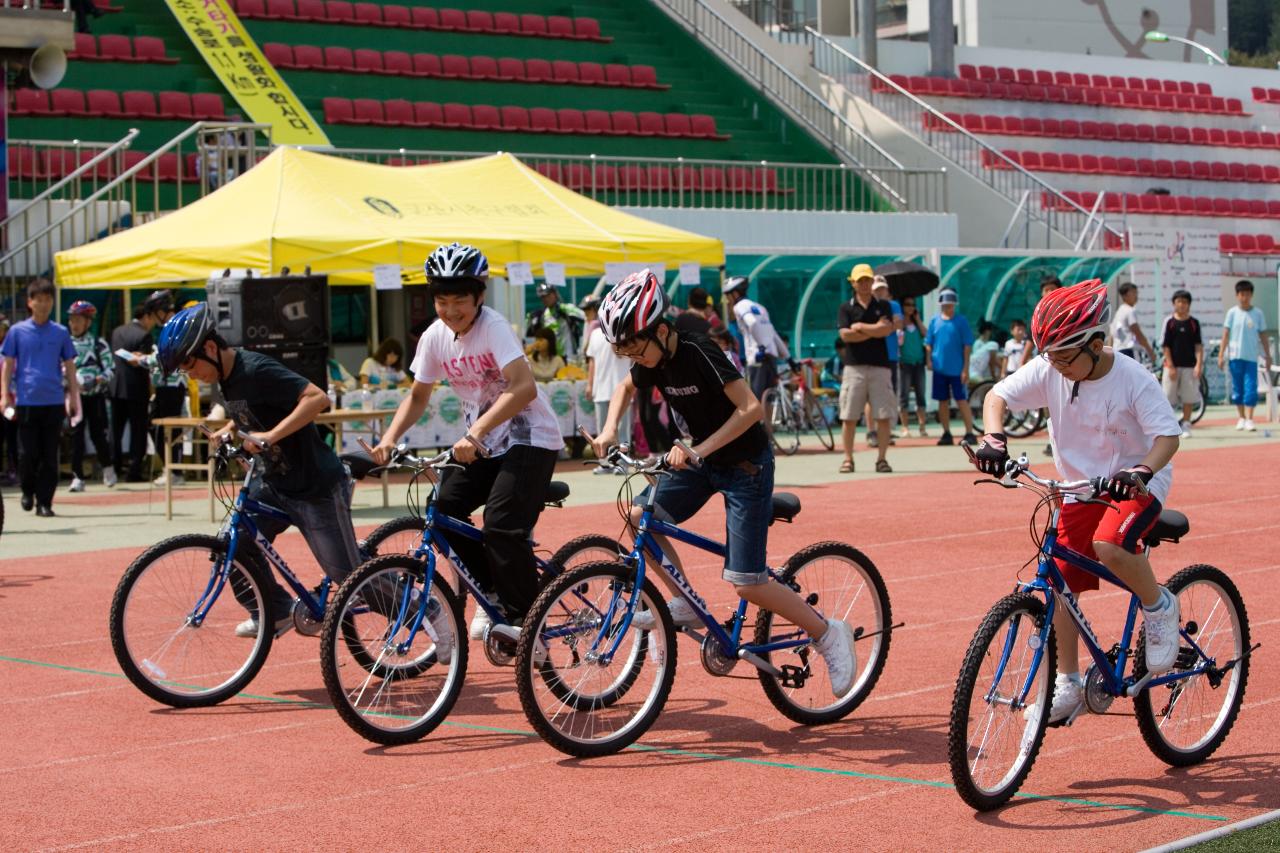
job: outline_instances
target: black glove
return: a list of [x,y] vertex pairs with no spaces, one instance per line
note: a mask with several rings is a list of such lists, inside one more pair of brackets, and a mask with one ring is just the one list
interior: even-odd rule
[[1009,458],[1007,447],[1007,438],[1004,432],[985,434],[974,455],[973,462],[980,472],[996,477],[1003,477]]
[[1132,500],[1147,492],[1147,485],[1155,474],[1146,465],[1134,465],[1115,474],[1105,482],[1104,489],[1114,500],[1119,501]]

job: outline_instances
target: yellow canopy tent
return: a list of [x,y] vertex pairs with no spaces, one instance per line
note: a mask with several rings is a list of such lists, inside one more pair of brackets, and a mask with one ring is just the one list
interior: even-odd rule
[[509,154],[417,167],[384,166],[289,148],[279,148],[249,172],[202,199],[150,223],[56,254],[56,276],[61,287],[120,287],[203,280],[220,270],[246,268],[278,275],[284,266],[298,273],[305,267],[338,280],[363,281],[375,265],[395,264],[420,271],[425,256],[440,244],[455,240],[477,246],[489,257],[493,274],[504,275],[507,262],[528,261],[537,275],[545,262],[564,264],[566,276],[602,274],[607,262],[724,264],[722,242],[659,224],[609,208],[545,178]]

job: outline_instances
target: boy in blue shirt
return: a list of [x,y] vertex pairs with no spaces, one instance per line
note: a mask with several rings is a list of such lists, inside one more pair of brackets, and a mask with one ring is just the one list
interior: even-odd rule
[[1271,360],[1267,339],[1265,318],[1261,310],[1251,305],[1254,287],[1251,281],[1241,279],[1235,286],[1236,303],[1226,314],[1218,361],[1220,370],[1229,361],[1231,380],[1231,402],[1236,405],[1239,417],[1235,429],[1252,431],[1256,428],[1253,419],[1257,398],[1257,368],[1260,353],[1268,374],[1271,370]]
[[[0,407],[6,414],[11,407],[19,430],[21,505],[26,512],[36,506],[36,514],[43,517],[53,517],[52,503],[58,480],[58,447],[64,415],[69,414],[74,424],[80,421],[80,395],[75,363],[76,352],[67,328],[51,320],[54,301],[54,285],[46,279],[37,279],[28,286],[28,306],[32,317],[13,326],[0,347]],[[64,398],[63,382],[64,375],[67,390]]]
[[974,335],[966,318],[957,314],[958,297],[955,290],[948,288],[939,293],[940,314],[930,320],[925,341],[926,356],[934,372],[931,396],[939,405],[939,421],[944,431],[936,444],[946,446],[955,444],[950,429],[950,400],[955,399],[965,425],[964,444],[976,444],[971,406],[968,400],[966,376]]

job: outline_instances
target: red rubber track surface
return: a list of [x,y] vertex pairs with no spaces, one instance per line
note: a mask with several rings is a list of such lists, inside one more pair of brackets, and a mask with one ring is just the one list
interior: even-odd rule
[[[1276,512],[1280,486],[1265,478],[1280,465],[1280,446],[1270,444],[1180,454],[1173,503],[1193,520],[1191,536],[1152,555],[1161,579],[1185,565],[1207,561],[1228,570],[1245,596],[1257,651],[1243,711],[1224,747],[1207,764],[1172,770],[1146,751],[1126,701],[1117,701],[1110,716],[1083,718],[1072,728],[1051,730],[1022,796],[995,813],[977,816],[951,790],[944,745],[953,684],[967,643],[986,610],[1009,588],[1031,549],[1027,533],[1031,494],[973,487],[970,473],[901,476],[794,489],[805,504],[796,524],[773,527],[769,550],[774,563],[815,539],[844,538],[869,554],[888,581],[895,619],[907,622],[894,636],[887,668],[871,700],[840,724],[811,729],[794,726],[771,707],[746,664],[720,680],[701,670],[694,645],[682,639],[679,672],[665,713],[634,750],[589,762],[570,760],[533,737],[514,694],[511,669],[492,669],[474,645],[467,685],[449,721],[423,742],[400,748],[377,748],[352,733],[326,705],[313,639],[288,634],[246,694],[212,709],[174,712],[143,697],[120,676],[107,639],[107,612],[114,585],[137,551],[74,553],[48,558],[0,559],[0,701],[5,747],[0,756],[0,838],[6,848],[229,849],[329,849],[426,847],[453,850],[716,848],[913,850],[1076,849],[1139,850],[1280,807],[1280,767],[1274,732],[1280,729],[1280,681],[1273,662],[1280,640]],[[547,511],[537,537],[552,548],[581,532],[618,532],[613,508],[606,504]],[[690,575],[707,600],[728,607],[732,595],[711,558],[688,555]],[[1118,630],[1123,595],[1104,591],[1083,600],[1091,621],[1109,643]],[[295,566],[311,564],[300,537],[287,533],[279,548]],[[710,535],[722,530],[723,510],[712,505],[692,525]]]

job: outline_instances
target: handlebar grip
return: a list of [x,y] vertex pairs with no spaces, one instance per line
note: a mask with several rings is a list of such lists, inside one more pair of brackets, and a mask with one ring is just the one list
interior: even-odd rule
[[582,425],[578,425],[577,430],[584,439],[589,443],[594,444],[594,438],[587,429]]
[[704,459],[681,439],[676,439],[673,444],[685,451],[696,463],[700,467],[703,463]]
[[375,449],[371,446],[370,446],[363,436],[359,436],[361,437],[357,437],[357,442],[362,449],[366,452],[372,454]]

